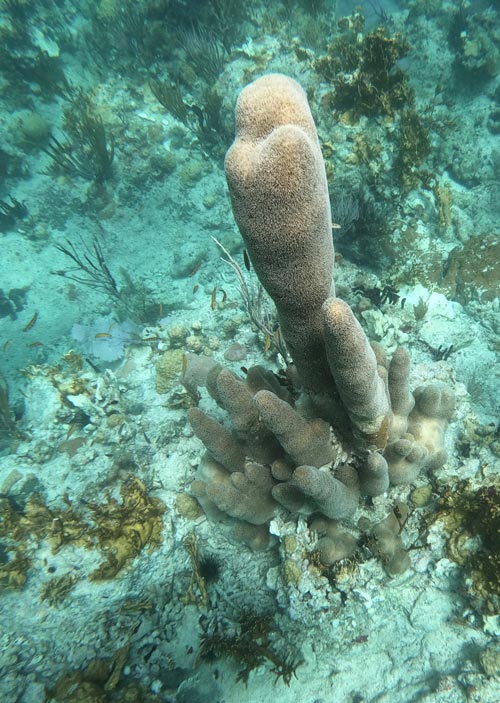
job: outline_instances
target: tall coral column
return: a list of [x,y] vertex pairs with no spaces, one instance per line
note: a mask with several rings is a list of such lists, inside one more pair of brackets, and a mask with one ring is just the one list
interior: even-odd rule
[[305,93],[298,83],[284,75],[270,74],[256,80],[241,92],[236,105],[236,139],[226,155],[225,166],[234,215],[258,277],[276,305],[283,335],[298,371],[302,384],[310,390],[323,391],[333,386],[324,348],[321,306],[334,289],[332,281],[334,254],[327,180],[316,130]]

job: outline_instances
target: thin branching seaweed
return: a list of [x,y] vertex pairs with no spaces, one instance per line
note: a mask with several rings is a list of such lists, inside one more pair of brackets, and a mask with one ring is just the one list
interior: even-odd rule
[[19,219],[25,218],[28,214],[28,209],[25,204],[17,200],[9,195],[10,203],[0,200],[0,231],[5,232],[14,227]]
[[210,85],[218,78],[222,71],[227,59],[227,54],[223,45],[215,35],[206,27],[201,24],[187,31],[181,32],[180,39],[189,61],[197,76],[199,76]]
[[252,3],[241,2],[241,0],[211,0],[207,5],[208,14],[207,21],[228,53],[231,47],[235,44],[243,40],[245,34],[244,23],[255,18],[252,17],[255,11],[255,8]]
[[60,276],[97,291],[108,296],[117,303],[117,314],[121,317],[129,317],[138,322],[151,322],[157,318],[158,310],[158,304],[151,300],[150,291],[143,283],[135,278],[124,268],[120,266],[119,273],[124,285],[119,285],[116,278],[110,270],[100,243],[95,237],[90,246],[81,239],[78,247],[68,239],[64,244],[56,244],[56,248],[75,264],[70,269],[52,270],[52,274]]
[[91,97],[80,88],[68,87],[66,96],[70,104],[65,111],[64,130],[67,137],[65,141],[61,141],[52,134],[48,146],[44,149],[59,169],[67,173],[100,183],[110,178],[113,172],[114,150],[113,140],[108,141],[105,127],[101,117],[97,112]]
[[220,241],[213,237],[212,238],[226,256],[221,259],[232,268],[238,281],[239,287],[245,310],[251,322],[263,336],[265,340],[265,351],[271,349],[282,356],[286,364],[289,360],[289,355],[276,318],[269,310],[267,296],[260,282],[256,284],[252,277],[246,276],[238,263]]
[[80,240],[81,251],[68,239],[65,244],[56,244],[56,249],[74,262],[75,266],[69,269],[52,271],[53,274],[61,276],[105,294],[122,303],[122,296],[116,281],[107,264],[100,244],[97,239],[94,239],[90,248],[83,240]]
[[153,94],[160,104],[174,117],[187,126],[189,122],[189,114],[190,106],[184,102],[182,92],[177,84],[171,84],[152,78],[149,82],[149,86]]
[[215,659],[230,657],[234,659],[240,667],[237,677],[237,681],[242,681],[246,686],[251,672],[267,662],[272,664],[272,672],[276,675],[276,682],[281,678],[285,684],[289,685],[292,677],[296,675],[296,670],[302,662],[292,651],[288,651],[284,656],[279,652],[271,637],[271,633],[276,629],[271,615],[249,612],[242,612],[238,619],[228,631],[227,627],[221,627],[220,623],[214,620],[209,624],[209,628],[201,635],[198,660]]
[[71,175],[78,176],[88,180],[93,180],[101,182],[110,176],[113,157],[113,149],[108,149],[104,129],[102,122],[95,122],[96,129],[89,141],[78,144],[69,141],[61,142],[52,134],[48,145],[44,150],[61,170]]
[[227,145],[231,138],[224,118],[223,99],[213,87],[204,89],[197,102],[187,102],[178,84],[165,82],[158,79],[152,78],[149,82],[150,89],[158,101],[173,117],[181,122],[192,131],[197,138],[202,149],[210,153],[217,158],[222,157],[225,153]]

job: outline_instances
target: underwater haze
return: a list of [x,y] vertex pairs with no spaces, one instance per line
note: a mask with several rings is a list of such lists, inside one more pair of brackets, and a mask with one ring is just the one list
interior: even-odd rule
[[0,701],[9,703],[500,703],[500,0],[274,0],[0,0]]

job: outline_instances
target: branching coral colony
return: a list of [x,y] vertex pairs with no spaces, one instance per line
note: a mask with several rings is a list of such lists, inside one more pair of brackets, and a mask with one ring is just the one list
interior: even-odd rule
[[[377,496],[393,485],[412,483],[421,470],[440,467],[445,461],[444,432],[455,408],[452,392],[441,383],[409,390],[409,352],[399,347],[389,362],[380,348],[373,349],[348,304],[334,295],[332,226],[325,170],[314,123],[305,94],[299,84],[284,75],[275,74],[262,77],[243,89],[236,106],[236,139],[227,154],[225,164],[233,212],[258,278],[276,304],[282,333],[294,363],[287,369],[288,383],[282,386],[274,374],[258,366],[249,369],[244,380],[217,364],[207,373],[206,384],[209,394],[229,413],[230,429],[197,408],[190,409],[189,418],[194,432],[208,450],[199,467],[191,489],[208,514],[215,510],[255,526],[265,526],[279,510],[322,516],[315,523],[320,539],[320,557],[326,566],[347,555],[336,522],[350,518],[357,509],[360,495]],[[393,574],[407,567],[404,559],[393,566]]]

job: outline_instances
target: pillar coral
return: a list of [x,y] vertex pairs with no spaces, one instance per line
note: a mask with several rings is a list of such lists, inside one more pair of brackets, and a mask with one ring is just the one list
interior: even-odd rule
[[442,437],[455,408],[450,390],[438,383],[409,392],[410,358],[405,349],[398,349],[390,362],[374,350],[348,304],[336,296],[333,281],[334,258],[327,181],[314,121],[304,91],[297,82],[281,74],[271,74],[254,81],[241,92],[236,105],[236,137],[226,156],[225,167],[234,216],[258,278],[276,305],[282,333],[295,366],[298,380],[292,393],[278,389],[275,375],[257,366],[243,380],[218,365],[211,371],[207,390],[228,413],[229,426],[220,425],[198,408],[189,411],[192,428],[207,448],[207,459],[201,462],[193,488],[201,504],[252,524],[264,524],[279,510],[308,514],[317,513],[334,520],[347,520],[356,510],[360,494],[373,496],[385,492],[390,484],[412,483],[422,469],[439,467],[446,459]]

